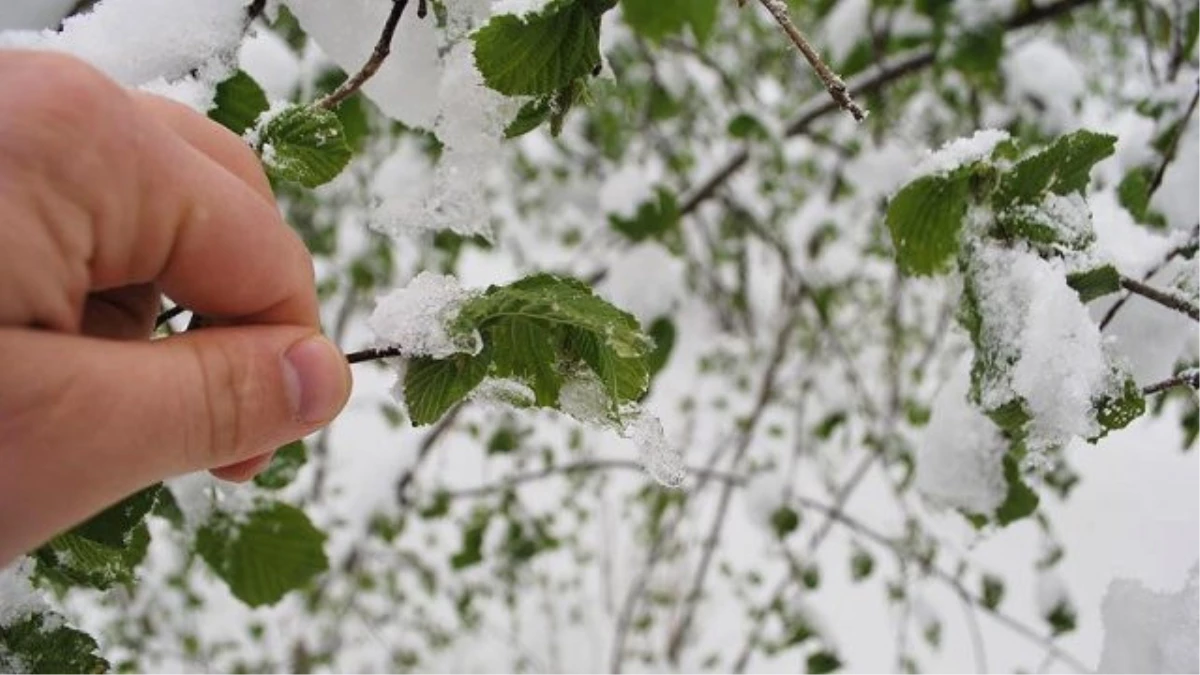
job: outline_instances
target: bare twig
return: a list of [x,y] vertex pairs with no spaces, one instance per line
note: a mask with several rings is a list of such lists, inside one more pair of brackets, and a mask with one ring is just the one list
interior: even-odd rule
[[852,99],[842,78],[832,71],[799,30],[792,20],[786,4],[783,0],[760,0],[760,4],[768,11],[808,62],[818,76],[831,97],[841,109],[851,114],[857,122],[864,120],[868,113],[864,110]]
[[[922,71],[934,64],[935,54],[934,49],[920,48],[892,58],[877,67],[852,78],[845,84],[847,94],[854,96],[866,95],[885,88],[907,75]],[[682,200],[680,215],[687,215],[715,194],[716,190],[745,165],[750,157],[749,147],[742,147],[714,171]],[[1009,18],[1003,26],[1006,31],[1016,30],[1060,17],[1080,7],[1095,4],[1099,0],[1063,0],[1049,5],[1036,5]],[[800,112],[785,129],[785,137],[792,137],[804,132],[812,123],[841,107],[827,96],[823,95],[805,102]]]
[[1166,391],[1173,388],[1185,386],[1195,389],[1200,389],[1200,369],[1191,369],[1181,372],[1174,376],[1142,388],[1142,394],[1147,396]]
[[[1142,278],[1143,283],[1148,281],[1174,259],[1181,256],[1194,256],[1197,246],[1200,242],[1200,223],[1193,226],[1191,234],[1187,242],[1170,250],[1162,261],[1146,272]],[[1099,325],[1099,329],[1103,331],[1111,322],[1122,307],[1134,294],[1128,291],[1107,310]]]
[[[930,576],[948,585],[964,600],[989,614],[998,622],[1043,648],[1056,659],[1080,672],[1090,672],[1089,668],[1078,659],[1063,650],[1049,637],[1042,635],[1032,628],[985,603],[982,598],[968,591],[959,579],[952,574],[935,566],[922,566]],[[821,512],[836,519],[841,524],[862,537],[890,550],[898,556],[924,565],[924,561],[893,540],[870,528],[861,522],[830,506],[805,497],[798,497],[794,500],[804,508]]]
[[417,457],[398,479],[396,483],[396,495],[398,504],[403,508],[410,506],[409,488],[414,480],[417,472],[429,457],[438,440],[453,426],[465,403],[459,403],[449,410],[425,436],[418,447]]
[[[704,548],[694,576],[684,600],[684,606],[678,621],[668,640],[667,657],[673,663],[678,663],[681,648],[693,621],[697,607],[725,521],[734,485],[726,482],[719,496],[717,511],[703,544]],[[759,421],[773,397],[778,375],[785,358],[797,321],[793,311],[785,319],[777,335],[754,405],[745,420],[730,466],[735,472],[749,448]],[[794,302],[787,305],[794,307]]]
[[1129,291],[1189,317],[1195,321],[1200,322],[1200,309],[1181,296],[1171,292],[1162,290],[1136,280],[1122,276],[1120,282],[1122,287]]
[[1200,87],[1198,87],[1192,97],[1184,114],[1180,117],[1173,135],[1169,144],[1163,153],[1163,157],[1149,185],[1147,192],[1148,198],[1154,195],[1161,185],[1167,169],[1176,156],[1179,142],[1186,129],[1188,121],[1195,111],[1200,100]]
[[[470,488],[447,491],[440,493],[453,499],[478,497],[505,492],[521,484],[533,482],[560,475],[572,475],[602,470],[617,469],[644,472],[644,467],[638,462],[631,460],[583,460],[575,462],[547,467],[543,470],[513,475],[492,483]],[[690,475],[705,476],[737,486],[743,485],[745,481],[744,477],[722,471],[701,467],[686,467],[685,469]]]
[[393,0],[392,8],[385,22],[379,38],[368,59],[358,72],[348,78],[332,92],[311,105],[326,110],[332,110],[358,91],[379,69],[390,53],[392,40],[398,24],[408,3],[408,0]]

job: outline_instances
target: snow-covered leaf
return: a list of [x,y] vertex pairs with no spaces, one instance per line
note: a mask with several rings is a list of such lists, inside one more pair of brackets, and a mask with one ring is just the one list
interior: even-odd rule
[[109,671],[111,665],[96,652],[100,651],[95,640],[89,635],[66,625],[63,617],[53,612],[39,611],[6,625],[0,625],[0,669],[4,672],[51,673],[104,673]]

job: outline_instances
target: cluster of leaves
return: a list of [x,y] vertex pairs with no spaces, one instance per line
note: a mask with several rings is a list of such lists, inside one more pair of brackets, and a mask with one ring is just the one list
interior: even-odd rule
[[405,398],[414,424],[430,424],[471,393],[487,377],[516,380],[529,388],[533,399],[513,399],[509,403],[561,409],[560,391],[570,378],[595,377],[609,400],[603,416],[619,425],[622,408],[641,399],[648,386],[652,344],[632,316],[595,295],[589,287],[579,281],[541,273],[504,286],[494,286],[463,305],[449,327],[454,336],[481,336],[481,347],[475,354],[456,354],[444,359],[424,357],[411,360],[404,381]]
[[[999,143],[989,158],[971,162],[947,172],[923,176],[904,186],[890,202],[887,218],[901,269],[916,276],[948,273],[955,262],[964,275],[964,286],[958,317],[974,343],[971,397],[979,405],[981,388],[1016,365],[1011,355],[1001,353],[994,341],[985,340],[976,282],[970,272],[982,246],[1024,246],[1046,259],[1086,253],[1096,239],[1091,227],[1081,228],[1078,222],[1056,222],[1054,212],[1038,207],[1050,196],[1084,195],[1093,165],[1113,153],[1116,138],[1083,130],[1062,136],[1040,151],[1021,159],[1016,145],[1010,141]],[[1009,493],[994,514],[968,514],[978,526],[993,520],[1003,525],[1034,513],[1039,498],[1022,480],[1018,465],[1026,452],[1025,439],[1032,417],[1022,397],[1014,397],[983,409],[1009,440],[1010,447],[1002,462]],[[1109,365],[1120,385],[1091,404],[1104,433],[1122,428],[1145,411],[1145,401],[1134,381],[1114,364]],[[1077,292],[1083,304],[1120,290],[1120,276],[1110,264],[1098,264],[1064,273],[1066,283]]]
[[[187,548],[196,553],[239,600],[253,607],[274,604],[290,591],[303,588],[317,575],[329,569],[324,550],[325,535],[312,524],[301,509],[260,495],[247,512],[229,513],[215,510],[204,523],[190,526],[170,490],[158,483],[127,497],[33,551],[35,582],[62,590],[77,587],[111,590],[118,587],[132,588],[137,582],[136,569],[145,557],[150,544],[148,517],[161,517],[191,542]],[[27,672],[106,672],[110,665],[96,654],[96,642],[91,636],[67,626],[61,616],[42,611],[0,629],[0,655],[22,665]],[[288,485],[305,459],[304,444],[297,441],[281,448],[270,468],[255,478],[255,485],[269,492]]]

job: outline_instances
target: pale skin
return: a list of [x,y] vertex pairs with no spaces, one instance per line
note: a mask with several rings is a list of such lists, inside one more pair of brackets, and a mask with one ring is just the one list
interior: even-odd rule
[[[0,566],[125,496],[164,478],[205,469],[226,480],[246,481],[267,466],[274,448],[326,425],[344,407],[351,385],[349,367],[334,345],[321,336],[311,260],[301,240],[281,219],[259,161],[241,139],[180,104],[124,90],[90,67],[66,56],[0,50]],[[162,339],[149,340],[163,294],[222,325]]]

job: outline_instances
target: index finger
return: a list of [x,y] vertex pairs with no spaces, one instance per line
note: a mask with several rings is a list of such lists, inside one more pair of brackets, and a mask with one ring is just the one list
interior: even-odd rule
[[[276,207],[252,185],[199,149],[137,103],[129,94],[81,61],[58,55],[10,52],[1,54],[0,75],[4,90],[21,91],[23,96],[0,99],[0,157],[24,188],[15,196],[52,204],[34,203],[28,212],[40,220],[66,218],[60,214],[83,214],[77,223],[40,223],[51,230],[58,259],[45,270],[87,270],[85,289],[77,278],[43,279],[72,289],[74,309],[80,309],[88,292],[156,281],[168,295],[197,312],[245,323],[319,324],[311,258],[298,236],[283,222]],[[65,210],[60,204],[73,205],[76,211]]]

